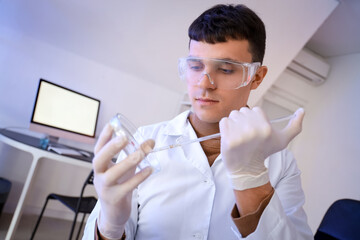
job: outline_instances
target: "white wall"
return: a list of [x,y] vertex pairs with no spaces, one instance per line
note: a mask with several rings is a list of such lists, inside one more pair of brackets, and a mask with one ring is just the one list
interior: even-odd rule
[[[179,108],[180,94],[135,76],[130,75],[74,54],[5,28],[0,28],[0,128],[7,127],[13,127],[28,128],[33,106],[39,78],[43,78],[74,90],[97,98],[102,101],[97,135],[115,113],[120,112],[126,115],[138,126],[166,120],[171,118],[177,114]],[[25,212],[38,213],[49,191],[71,194],[78,194],[82,183],[90,169],[57,164],[45,160],[41,162],[31,190],[37,194],[30,194],[26,202]],[[4,210],[6,212],[13,212],[18,199],[30,165],[31,155],[19,152],[5,145],[0,142],[0,176],[7,178],[13,182],[13,188]],[[65,209],[56,205],[50,205],[49,210],[53,209],[56,213],[50,211],[50,215],[60,216],[56,210]],[[91,146],[81,146],[92,150]],[[62,141],[72,144],[74,142]]]
[[42,42],[5,28],[0,28],[0,70],[1,74],[0,103],[0,126],[4,127],[11,126],[20,126],[27,127],[30,119],[38,83],[40,77],[82,93],[95,97],[102,101],[99,123],[100,129],[117,112],[123,113],[139,125],[147,124],[165,120],[174,116],[177,112],[178,103],[181,98],[180,94],[135,76],[127,74],[117,70]]
[[327,209],[335,200],[343,198],[351,198],[360,200],[360,189],[359,185],[360,179],[360,150],[359,146],[360,132],[360,109],[358,105],[360,101],[360,53],[327,59],[331,65],[331,71],[328,78],[324,84],[317,87],[312,86],[286,72],[276,81],[276,86],[285,89],[294,95],[304,100],[306,113],[302,133],[297,137],[296,142],[293,146],[293,150],[298,162],[298,165],[302,172],[302,180],[306,198],[305,208],[311,228],[315,232]]

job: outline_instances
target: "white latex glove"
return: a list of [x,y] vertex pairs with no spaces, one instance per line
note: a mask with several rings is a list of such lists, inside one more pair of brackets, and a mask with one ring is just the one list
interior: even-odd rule
[[285,148],[294,137],[301,132],[302,122],[304,115],[304,110],[301,108],[296,111],[295,115],[284,129],[280,130],[274,129],[263,111],[257,107],[250,109],[245,107],[237,111],[232,111],[229,116],[222,119],[219,124],[221,135],[221,154],[230,179],[234,189],[241,190],[258,187],[265,184],[269,181],[268,172],[264,164],[265,159],[271,155]]
[[132,191],[152,173],[151,167],[146,168],[135,174],[136,166],[154,146],[154,141],[150,140],[146,141],[141,145],[140,149],[131,154],[119,163],[115,164],[111,161],[113,157],[125,147],[127,143],[126,137],[122,136],[111,139],[112,137],[112,128],[108,123],[103,130],[95,147],[95,156],[93,160],[94,178],[94,184],[101,206],[100,215],[98,219],[98,227],[101,234],[108,239],[120,239],[124,231],[124,227],[130,216],[131,211]]

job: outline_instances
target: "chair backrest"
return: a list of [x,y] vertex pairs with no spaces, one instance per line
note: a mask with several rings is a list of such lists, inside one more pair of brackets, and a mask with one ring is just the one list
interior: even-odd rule
[[341,199],[336,201],[330,206],[325,215],[315,235],[315,240],[328,239],[345,239],[349,240],[354,239],[360,239],[360,201],[351,199]]
[[[77,213],[79,211],[81,202],[82,202],[84,192],[87,185],[93,185],[94,173],[92,169],[85,181],[82,188],[77,204],[75,213],[76,212]],[[75,217],[76,219],[76,216]]]
[[93,184],[94,176],[94,174],[93,169],[88,176],[85,183],[89,184]]
[[80,197],[82,197],[85,189],[87,185],[93,185],[94,173],[92,169],[85,181],[82,188],[81,192]]

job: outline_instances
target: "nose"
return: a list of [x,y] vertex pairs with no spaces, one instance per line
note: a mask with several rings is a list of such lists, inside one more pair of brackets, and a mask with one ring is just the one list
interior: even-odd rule
[[211,77],[209,73],[204,72],[200,77],[199,81],[198,82],[198,86],[202,88],[208,88],[215,89],[216,87],[215,83]]

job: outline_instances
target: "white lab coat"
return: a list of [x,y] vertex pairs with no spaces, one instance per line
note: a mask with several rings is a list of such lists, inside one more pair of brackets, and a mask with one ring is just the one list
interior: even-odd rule
[[[132,214],[126,226],[127,239],[146,240],[172,240],[176,239],[185,240],[196,239],[225,240],[238,239],[240,235],[232,221],[230,213],[235,203],[235,199],[220,155],[210,168],[207,158],[198,142],[184,146],[157,153],[157,158],[161,167],[161,171],[151,176],[134,191]],[[293,157],[288,151],[284,150],[273,155],[266,159],[265,164],[269,170],[270,182],[275,189],[275,193],[262,214],[256,231],[249,235],[246,239],[273,239],[280,240],[313,239],[311,230],[307,224],[307,217],[302,207],[304,203],[304,194],[301,187],[300,172]],[[139,131],[145,139],[151,138],[156,141],[156,147],[174,144],[179,137],[192,139],[197,137],[187,118],[189,113],[188,111],[179,115],[171,121],[140,128]],[[88,219],[83,239],[94,239],[95,221],[99,213],[100,207],[99,202]]]

